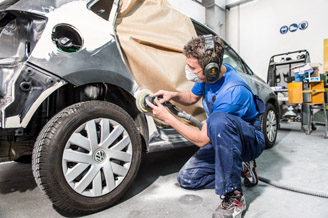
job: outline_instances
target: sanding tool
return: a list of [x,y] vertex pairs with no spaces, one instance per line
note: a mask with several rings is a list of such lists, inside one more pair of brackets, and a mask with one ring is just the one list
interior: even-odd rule
[[[152,96],[153,93],[150,90],[146,89],[142,89],[135,93],[136,101],[136,105],[139,111],[143,113],[149,112],[151,109],[148,105],[146,101],[147,100],[153,104],[156,105],[155,100],[156,96]],[[179,117],[192,122],[193,123],[201,130],[202,126],[201,122],[194,117],[189,114],[185,112],[180,108],[178,106],[174,105],[168,101],[162,103],[162,105],[167,107],[172,113]],[[161,99],[160,96],[159,99]]]
[[146,100],[150,100],[148,101],[153,102],[151,98],[152,92],[150,90],[146,89],[142,89],[137,92],[135,96],[136,96],[136,105],[139,111],[144,113],[149,112],[151,108],[150,108],[146,102]]
[[[150,90],[146,89],[142,89],[136,93],[136,104],[139,111],[145,113],[150,111],[151,109],[147,103],[146,100],[147,100],[153,104],[156,105],[155,100],[156,96],[152,96],[153,93]],[[167,101],[168,102],[164,102],[161,104],[169,108],[176,108],[177,111],[181,110],[181,109]],[[159,100],[162,98],[158,97]],[[174,111],[171,111],[175,114],[177,114],[173,112]]]

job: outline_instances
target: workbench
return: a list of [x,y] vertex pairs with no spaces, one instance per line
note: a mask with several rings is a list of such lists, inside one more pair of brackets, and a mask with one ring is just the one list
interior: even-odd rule
[[[324,81],[320,81],[312,82],[294,82],[288,83],[288,100],[289,104],[302,104],[302,115],[306,114],[306,118],[304,121],[304,116],[302,116],[302,130],[304,130],[306,134],[310,134],[312,130],[311,126],[313,119],[313,109],[318,109],[323,110],[324,114],[325,132],[325,138],[328,138],[328,134],[327,107],[327,102],[325,102],[325,94],[328,90],[325,86]],[[307,129],[304,129],[303,124],[307,124]]]

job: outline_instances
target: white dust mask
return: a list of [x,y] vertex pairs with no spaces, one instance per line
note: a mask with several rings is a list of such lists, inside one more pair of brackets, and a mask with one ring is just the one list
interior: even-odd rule
[[187,80],[197,83],[202,83],[203,81],[194,73],[186,66],[185,67],[185,72]]

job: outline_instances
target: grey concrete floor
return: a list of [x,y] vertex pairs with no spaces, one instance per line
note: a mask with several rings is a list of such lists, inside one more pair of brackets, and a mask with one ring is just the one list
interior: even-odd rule
[[[181,189],[176,184],[176,176],[179,169],[196,150],[195,146],[162,152],[153,153],[144,155],[142,164],[137,178],[122,200],[115,205],[103,211],[84,217],[93,218],[181,218],[187,217],[194,218],[211,217],[212,211],[220,204],[220,199],[211,189],[194,191]],[[292,186],[316,190],[328,193],[328,188],[326,184],[328,179],[328,139],[324,139],[324,131],[322,127],[308,135],[301,132],[299,124],[283,124],[278,133],[277,143],[275,147],[266,151],[257,159],[258,171],[260,176]],[[48,217],[52,218],[63,217],[62,213],[56,210],[35,184],[32,174],[30,164],[21,164],[13,162],[0,164],[0,218],[23,218],[27,217],[40,218]],[[261,182],[256,187],[244,189],[247,205],[247,210],[243,218],[295,218],[311,217],[322,218],[328,217],[328,199],[302,194],[280,189]]]

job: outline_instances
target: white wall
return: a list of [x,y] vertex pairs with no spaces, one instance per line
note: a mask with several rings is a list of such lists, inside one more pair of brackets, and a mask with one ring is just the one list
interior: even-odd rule
[[205,23],[205,8],[201,5],[198,3],[191,0],[168,0],[168,1],[172,6],[174,8],[188,16],[198,21],[198,22]]
[[[233,8],[227,12],[226,23],[226,39],[233,48],[237,51],[253,70],[254,72],[266,81],[269,60],[272,55],[292,51],[305,49],[309,51],[312,62],[319,62],[323,64],[323,40],[328,37],[328,27],[327,23],[328,13],[328,0],[255,0],[248,3]],[[309,25],[307,29],[302,31],[298,30],[295,32],[289,32],[285,34],[280,34],[280,28],[284,25],[288,26],[293,23],[299,23],[303,21],[307,21]],[[322,72],[322,68],[319,70]]]

